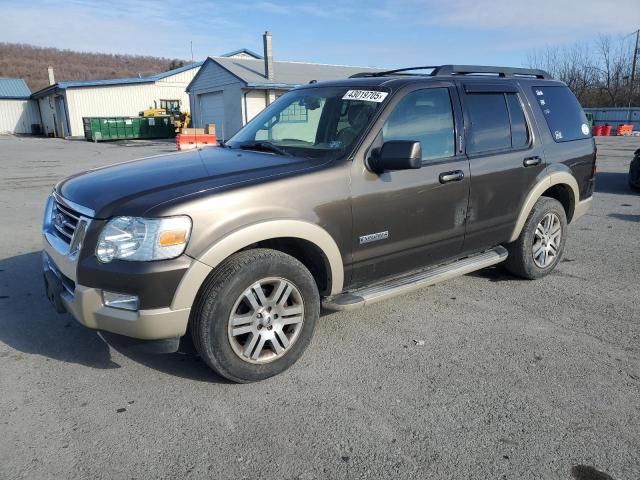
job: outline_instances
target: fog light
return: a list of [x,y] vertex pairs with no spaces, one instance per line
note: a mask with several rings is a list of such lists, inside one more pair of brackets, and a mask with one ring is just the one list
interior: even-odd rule
[[110,307],[117,308],[134,311],[138,310],[139,306],[139,300],[138,296],[134,295],[117,293],[115,292],[103,291],[103,300],[105,305]]

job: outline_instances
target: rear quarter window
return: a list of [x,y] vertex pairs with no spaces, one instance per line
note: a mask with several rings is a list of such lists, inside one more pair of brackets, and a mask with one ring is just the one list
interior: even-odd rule
[[538,86],[532,88],[536,101],[543,114],[553,139],[557,142],[564,142],[590,138],[591,134],[587,119],[577,99],[568,87],[564,86]]

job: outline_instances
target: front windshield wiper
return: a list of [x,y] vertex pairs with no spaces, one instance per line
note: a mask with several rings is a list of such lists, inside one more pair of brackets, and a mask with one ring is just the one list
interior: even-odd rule
[[291,157],[293,155],[282,148],[270,142],[266,141],[256,141],[254,142],[250,142],[239,145],[238,148],[246,150],[257,150],[270,151],[282,155]]

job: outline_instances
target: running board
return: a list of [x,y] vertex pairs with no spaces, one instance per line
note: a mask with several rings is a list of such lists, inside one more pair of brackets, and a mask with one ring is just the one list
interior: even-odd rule
[[502,245],[493,249],[458,260],[452,263],[435,267],[412,274],[392,279],[385,283],[329,297],[323,300],[322,305],[325,309],[336,311],[352,310],[396,296],[429,286],[491,266],[504,261],[508,255],[507,251]]

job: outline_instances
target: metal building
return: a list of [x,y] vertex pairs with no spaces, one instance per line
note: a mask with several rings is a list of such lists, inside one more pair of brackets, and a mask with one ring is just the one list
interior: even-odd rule
[[593,119],[594,125],[603,125],[608,124],[613,126],[617,126],[621,124],[633,124],[635,130],[640,130],[640,107],[604,107],[602,108],[584,108],[585,113],[591,114]]
[[273,61],[270,33],[266,32],[263,37],[265,53],[263,57],[245,49],[240,50],[221,56],[208,58],[187,88],[190,98],[193,123],[194,127],[203,127],[208,124],[215,123],[218,139],[226,140],[268,105],[285,92],[313,80],[319,81],[346,78],[353,74],[366,71],[377,71],[373,68],[293,62]]
[[27,85],[23,79],[4,78],[0,78],[0,134],[23,134],[38,133],[33,130],[39,128],[40,122],[40,116],[36,102],[30,99],[31,93]]
[[160,105],[160,101],[180,101],[181,112],[189,112],[189,99],[185,89],[201,67],[202,62],[148,77],[105,80],[75,81],[55,83],[33,94],[32,98],[38,102],[41,114],[43,134],[59,137],[80,137],[84,136],[83,117],[125,116],[137,116],[140,111]]

